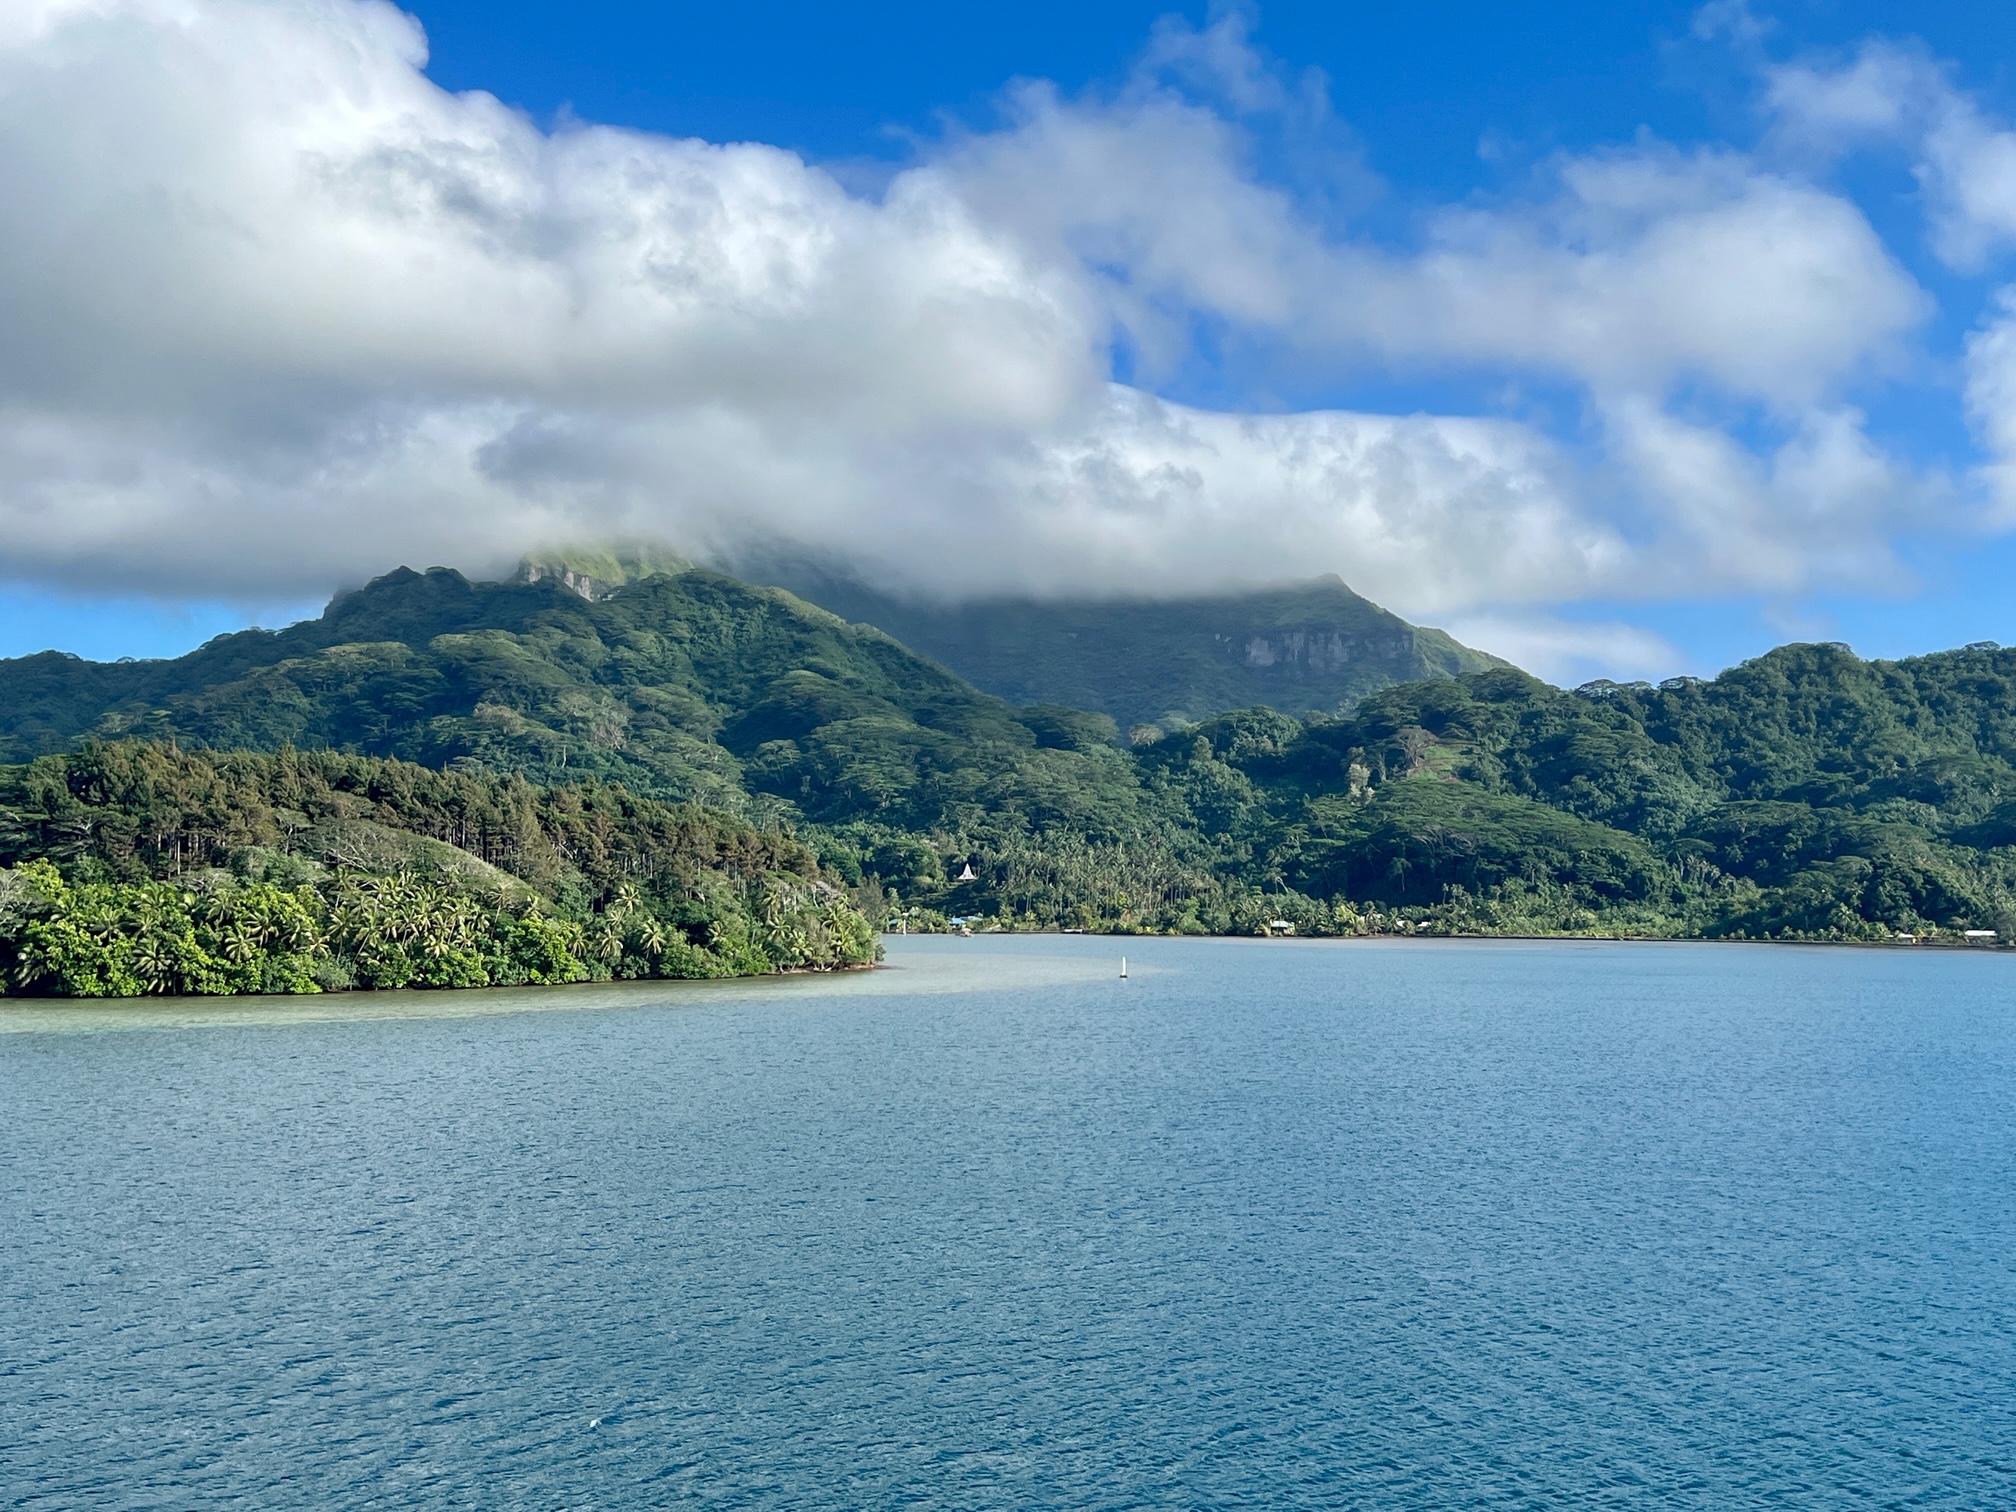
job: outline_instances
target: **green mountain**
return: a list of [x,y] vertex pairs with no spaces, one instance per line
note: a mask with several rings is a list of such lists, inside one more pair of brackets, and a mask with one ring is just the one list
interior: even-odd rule
[[170,740],[222,749],[331,749],[466,769],[522,773],[543,784],[586,778],[620,782],[643,796],[701,801],[734,813],[836,822],[866,818],[905,829],[954,826],[979,815],[1007,813],[1102,833],[1129,822],[1137,793],[1109,720],[1061,709],[1012,710],[873,628],[849,624],[786,593],[698,570],[650,576],[594,601],[554,580],[474,584],[452,570],[397,571],[334,601],[322,617],[276,632],[252,630],[222,637],[175,661],[94,664],[53,652],[0,663],[0,760],[18,761],[67,748],[83,737]]
[[800,563],[770,566],[759,575],[853,622],[873,624],[984,690],[1018,704],[1049,703],[1103,712],[1124,728],[1187,725],[1231,709],[1265,705],[1295,714],[1344,710],[1367,694],[1393,684],[1483,671],[1505,663],[1459,644],[1441,630],[1416,627],[1353,592],[1335,575],[1263,590],[1167,600],[1058,601],[1012,598],[939,605],[884,594],[846,576]]
[[[787,592],[693,569],[571,588],[556,579],[482,584],[442,570],[391,573],[290,630],[228,635],[177,661],[104,665],[51,654],[0,663],[0,759],[17,762],[63,750],[341,752],[492,783],[527,777],[544,792],[702,803],[748,834],[793,834],[874,909],[892,889],[904,910],[1117,929],[1251,932],[1280,919],[1307,933],[1348,929],[1846,938],[1986,928],[2016,934],[2016,653],[1985,645],[1897,662],[1863,662],[1839,646],[1788,646],[1710,680],[1558,690],[1506,666],[1363,691],[1344,715],[1243,708],[1120,746],[1112,718],[1057,705],[1018,707],[977,689],[877,629],[845,621]],[[50,820],[15,858],[62,857],[61,813]]]

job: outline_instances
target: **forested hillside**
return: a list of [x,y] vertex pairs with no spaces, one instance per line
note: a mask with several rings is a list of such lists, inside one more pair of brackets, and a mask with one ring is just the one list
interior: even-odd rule
[[[773,591],[698,570],[651,576],[594,603],[556,583],[475,584],[439,571],[391,574],[290,631],[229,636],[180,661],[103,667],[53,655],[0,664],[0,740],[16,757],[88,744],[63,770],[68,801],[2,797],[24,837],[1,860],[52,859],[73,880],[112,883],[194,865],[255,875],[270,851],[345,873],[365,865],[328,846],[353,817],[453,847],[533,888],[584,927],[608,904],[608,879],[576,838],[553,841],[572,869],[547,875],[483,824],[470,831],[341,810],[233,783],[200,824],[158,825],[145,784],[89,799],[91,763],[207,762],[190,750],[284,751],[289,764],[397,757],[428,781],[534,794],[554,826],[578,808],[615,833],[672,812],[821,865],[883,919],[979,918],[1007,925],[1189,931],[1480,931],[1867,939],[1998,929],[2016,924],[2016,652],[1985,646],[1898,662],[1863,662],[1840,646],[1788,646],[1712,680],[1560,690],[1506,667],[1380,689],[1339,717],[1247,709],[1121,741],[1111,718],[1055,706],[1018,708],[984,694],[884,635]],[[306,816],[277,843],[276,817],[229,829],[227,812],[241,800],[249,812]],[[55,793],[49,779],[15,772],[8,793]],[[95,803],[86,849],[65,836]],[[257,759],[229,757],[216,771],[266,772]],[[379,858],[376,875],[416,871],[418,862]]]
[[1891,663],[1862,661],[1840,646],[1786,646],[1710,681],[1679,679],[1656,687],[1599,683],[1568,694],[1511,670],[1384,690],[1343,720],[1303,724],[1255,710],[1159,741],[1142,760],[1167,783],[1218,791],[1228,837],[1272,828],[1268,851],[1284,882],[1313,897],[1342,895],[1410,909],[1437,927],[1493,929],[1613,927],[1718,935],[1862,938],[1986,927],[2010,933],[2016,845],[2016,652],[1987,646]]
[[[1283,920],[1302,932],[1382,930],[1842,939],[1945,936],[1986,929],[2016,937],[2016,653],[1986,646],[1893,663],[1863,662],[1842,647],[1788,646],[1712,680],[1560,691],[1510,668],[1389,688],[1365,698],[1347,718],[1299,720],[1268,709],[1242,710],[1172,732],[1131,752],[1129,805],[1086,805],[1112,817],[1102,828],[1043,823],[1004,806],[934,831],[922,847],[866,815],[807,831],[831,864],[952,912],[1101,927],[1252,931]],[[963,886],[942,880],[969,861],[977,877]]]

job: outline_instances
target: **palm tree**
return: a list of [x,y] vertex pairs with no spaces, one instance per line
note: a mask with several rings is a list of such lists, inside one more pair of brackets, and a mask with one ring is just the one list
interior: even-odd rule
[[58,968],[58,953],[46,935],[32,933],[18,947],[15,974],[17,986],[27,988],[46,977],[55,976]]
[[221,935],[220,944],[227,959],[240,966],[248,966],[263,953],[259,930],[251,921],[241,918],[232,923]]
[[667,935],[663,924],[654,916],[646,914],[635,927],[635,937],[643,954],[655,961],[663,955],[667,942]]
[[101,944],[106,944],[124,933],[126,922],[123,909],[111,902],[91,899],[87,890],[86,897],[68,912],[72,921]]
[[133,971],[153,994],[169,994],[179,985],[181,977],[181,963],[171,941],[159,930],[148,930],[140,939],[132,957]]
[[392,942],[383,917],[375,911],[358,908],[339,918],[338,935],[347,941],[352,951],[359,956],[375,953]]
[[457,942],[452,932],[437,921],[434,926],[428,929],[419,939],[420,948],[423,953],[437,962],[451,954],[456,948]]

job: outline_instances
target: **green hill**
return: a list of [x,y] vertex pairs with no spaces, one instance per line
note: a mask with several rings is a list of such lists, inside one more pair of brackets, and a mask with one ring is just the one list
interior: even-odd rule
[[1360,596],[1334,575],[1259,591],[1166,600],[1060,601],[1008,598],[940,606],[881,593],[843,575],[794,564],[770,567],[763,577],[854,622],[873,624],[987,691],[1019,704],[1048,703],[1104,712],[1124,728],[1191,724],[1228,710],[1264,704],[1291,713],[1334,712],[1392,684],[1484,671],[1503,662],[1459,644],[1441,630],[1416,627]]
[[1301,724],[1258,710],[1229,715],[1149,747],[1142,760],[1171,783],[1210,783],[1251,832],[1270,814],[1275,865],[1299,891],[1422,906],[1442,928],[1557,930],[1600,912],[1614,928],[1659,917],[1672,932],[1771,937],[1865,938],[1981,927],[2016,933],[2016,651],[1986,645],[1895,662],[1865,662],[1838,645],[1788,645],[1709,680],[1679,678],[1658,686],[1599,683],[1568,693],[1511,670],[1390,688],[1365,699],[1348,719]]

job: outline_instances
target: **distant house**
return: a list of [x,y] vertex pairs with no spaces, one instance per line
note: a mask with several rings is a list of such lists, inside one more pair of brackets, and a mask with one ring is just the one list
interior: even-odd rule
[[970,882],[978,879],[969,859],[964,865],[961,871],[954,880],[958,882]]

